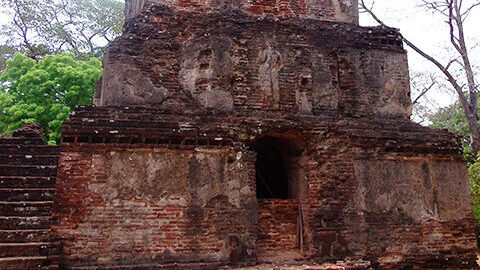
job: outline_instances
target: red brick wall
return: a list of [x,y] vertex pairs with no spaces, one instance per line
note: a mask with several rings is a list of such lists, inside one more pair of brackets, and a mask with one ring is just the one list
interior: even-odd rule
[[127,150],[115,147],[94,147],[85,145],[79,148],[63,146],[60,156],[60,172],[57,183],[55,202],[55,213],[58,223],[54,228],[54,233],[61,244],[62,251],[61,266],[66,267],[74,266],[155,264],[159,265],[177,262],[205,262],[220,263],[251,262],[255,257],[255,221],[256,209],[254,185],[251,181],[252,159],[247,153],[228,149],[182,150],[169,150],[165,148]]
[[280,199],[258,199],[258,211],[259,215],[258,228],[258,236],[257,249],[260,251],[276,251],[289,250],[298,248],[297,239],[298,200],[294,199],[288,199],[284,200]]
[[[269,118],[268,114],[256,117],[168,114],[164,111],[140,107],[81,107],[64,126],[64,142],[92,141],[77,147],[63,143],[57,194],[59,226],[56,230],[63,244],[64,263],[70,265],[85,263],[119,264],[124,263],[216,260],[225,262],[236,258],[249,262],[252,251],[279,247],[272,236],[280,231],[276,239],[292,239],[294,225],[274,227],[275,222],[268,213],[276,213],[278,205],[272,204],[258,211],[255,190],[254,156],[245,151],[258,136],[279,136],[283,133],[293,135],[304,151],[299,162],[303,168],[298,180],[304,218],[305,256],[318,262],[341,260],[351,257],[369,260],[376,269],[429,269],[475,269],[476,247],[466,171],[461,154],[461,140],[442,130],[431,130],[409,122],[344,118],[295,116]],[[160,238],[150,230],[163,226],[179,234],[170,235],[177,241]],[[157,144],[161,142],[182,143],[171,149]],[[293,203],[279,207],[286,213],[296,209]],[[163,163],[160,175],[148,168]],[[110,146],[99,143],[103,141],[126,142]],[[169,213],[161,211],[160,207],[179,208]],[[214,245],[219,238],[224,248]],[[191,138],[200,145],[196,151]],[[263,228],[263,238],[259,236],[258,228]],[[185,252],[178,243],[188,246]],[[139,242],[148,243],[140,247],[135,244]],[[141,142],[152,143],[150,148]],[[283,220],[294,220],[281,215]],[[174,218],[167,222],[163,218]]]
[[157,108],[175,108],[181,110],[208,111],[247,115],[253,112],[270,112],[314,115],[329,112],[358,117],[365,116],[382,118],[391,117],[410,119],[411,105],[406,53],[403,49],[399,33],[392,29],[360,27],[356,25],[299,19],[260,20],[238,13],[226,16],[218,13],[206,14],[188,14],[171,12],[164,7],[150,8],[142,17],[128,21],[125,26],[125,34],[114,42],[106,54],[102,84],[96,91],[95,105],[142,105],[149,104]]
[[304,207],[306,230],[306,244],[311,255],[322,261],[328,259],[335,260],[359,255],[371,256],[373,265],[381,269],[419,268],[446,269],[453,267],[460,269],[474,269],[476,247],[469,193],[468,181],[458,179],[466,179],[464,164],[459,160],[428,157],[391,154],[365,151],[367,145],[381,143],[373,139],[369,141],[352,139],[351,134],[347,137],[341,136],[328,138],[322,137],[323,142],[317,141],[317,150],[311,152],[305,170],[308,181],[308,204]]
[[128,0],[126,7],[126,16],[129,18],[139,14],[142,8],[149,5],[145,3],[153,3],[166,5],[177,11],[182,11],[200,13],[223,12],[231,12],[231,10],[244,13],[255,16],[288,17],[313,18],[323,20],[358,23],[358,19],[357,2],[353,0],[312,0],[308,1],[304,0],[282,0],[278,1],[270,0],[247,0],[233,1],[226,3],[228,1],[216,1],[210,0],[206,1],[192,0],[181,0],[177,1],[171,0]]

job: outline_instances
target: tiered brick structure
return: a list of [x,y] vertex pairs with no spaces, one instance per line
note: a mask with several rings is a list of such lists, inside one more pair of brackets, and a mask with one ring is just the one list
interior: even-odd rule
[[123,35],[108,49],[104,63],[104,74],[95,94],[95,106],[80,107],[64,125],[55,198],[55,225],[52,230],[61,247],[60,267],[76,269],[217,269],[226,265],[252,265],[277,258],[323,262],[342,259],[361,260],[375,269],[476,269],[476,248],[466,169],[462,161],[460,139],[445,131],[433,130],[409,122],[411,107],[406,55],[397,31],[393,29],[358,27],[355,0],[276,1],[127,1],[127,20]]
[[41,128],[37,125],[28,124],[13,133],[13,137],[0,137],[0,269],[5,270],[40,269],[57,269],[56,261],[58,253],[51,238],[50,230],[53,201],[53,195],[57,170],[58,147],[46,146],[43,141]]

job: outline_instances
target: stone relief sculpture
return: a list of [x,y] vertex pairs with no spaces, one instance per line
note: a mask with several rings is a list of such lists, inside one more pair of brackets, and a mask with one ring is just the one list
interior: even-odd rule
[[259,61],[260,63],[258,71],[258,83],[261,89],[269,107],[276,109],[280,108],[279,107],[280,99],[279,76],[279,72],[283,65],[282,61],[282,57],[280,53],[272,48],[269,44],[265,49],[261,50],[259,54]]

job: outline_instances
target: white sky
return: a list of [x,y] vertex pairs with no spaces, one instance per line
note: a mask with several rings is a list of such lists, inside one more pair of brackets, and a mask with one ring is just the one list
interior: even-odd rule
[[[449,45],[449,29],[444,19],[441,15],[433,14],[420,6],[422,0],[376,0],[373,9],[376,14],[380,18],[388,25],[392,27],[399,28],[401,32],[405,37],[423,50],[436,58],[442,59],[441,63],[445,65],[452,54],[452,50],[446,49]],[[479,40],[480,36],[480,6],[468,17],[465,27],[468,45],[473,47]],[[407,47],[408,52],[410,69],[411,73],[433,71],[438,72],[437,68]],[[437,106],[447,106],[456,100],[455,94],[451,91],[446,91],[434,91],[427,96],[431,100],[436,101]],[[470,51],[470,55],[473,65],[479,66],[480,62],[480,50],[477,48]],[[366,14],[361,14],[360,19],[362,25],[375,25],[372,19]],[[472,2],[465,0],[465,3]],[[370,4],[372,0],[367,0]]]
[[[444,59],[443,63],[448,62],[448,57],[452,53],[445,49],[448,45],[448,28],[441,16],[433,14],[420,7],[421,0],[375,0],[374,10],[378,17],[391,27],[400,28],[401,33],[408,39],[421,48],[433,56]],[[478,7],[475,12],[471,14],[465,26],[469,43],[472,47],[480,38],[480,7]],[[438,72],[435,66],[424,60],[419,55],[409,49],[409,60],[411,73],[426,72],[433,71]],[[435,106],[446,106],[457,100],[454,92],[442,90],[444,91],[434,91],[428,95],[428,99],[434,101]],[[480,47],[469,52],[473,64],[477,66],[480,65]],[[360,19],[361,25],[376,25],[367,14],[361,14]],[[0,16],[0,24],[6,23],[7,18]],[[467,2],[475,0],[463,0]],[[371,3],[372,0],[365,0]]]

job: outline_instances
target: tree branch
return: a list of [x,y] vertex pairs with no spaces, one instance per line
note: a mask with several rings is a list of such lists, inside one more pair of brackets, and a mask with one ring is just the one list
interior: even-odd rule
[[412,101],[412,105],[416,105],[418,103],[419,99],[420,99],[435,86],[436,82],[432,82],[428,87],[424,88],[417,98],[416,97],[414,101]]
[[[468,102],[465,96],[464,96],[462,87],[458,84],[453,75],[449,72],[447,68],[434,58],[416,46],[402,35],[401,37],[405,44],[406,44],[416,52],[429,61],[439,68],[443,74],[447,77],[448,80],[452,85],[459,96],[460,102],[461,100],[462,105],[468,106]],[[376,16],[372,10],[366,7],[364,0],[360,0],[361,8],[365,10],[373,19],[383,27],[390,28],[381,20]]]

